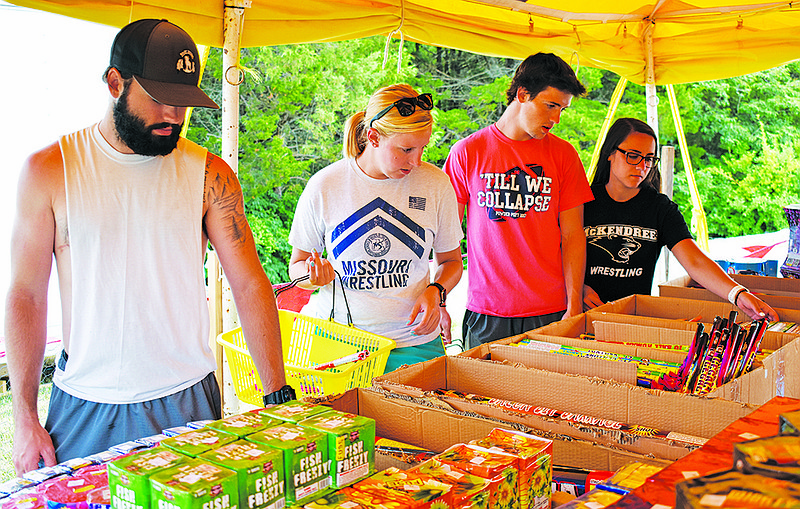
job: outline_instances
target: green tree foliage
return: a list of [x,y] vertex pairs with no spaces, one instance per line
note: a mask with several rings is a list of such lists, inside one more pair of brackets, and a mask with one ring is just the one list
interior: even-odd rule
[[[506,107],[505,92],[519,61],[406,42],[401,53],[398,41],[375,37],[351,41],[244,49],[240,57],[245,79],[240,88],[239,175],[245,196],[246,210],[264,267],[273,282],[287,281],[290,250],[287,239],[297,201],[310,175],[341,157],[343,124],[348,117],[365,106],[370,94],[381,86],[406,81],[421,92],[432,92],[435,100],[433,136],[424,156],[427,161],[442,167],[454,142],[497,120]],[[781,207],[800,201],[800,164],[797,144],[800,114],[800,64],[796,63],[740,78],[675,86],[675,90],[694,170],[712,236],[727,236],[778,230],[787,226]],[[573,143],[587,168],[619,77],[610,72],[583,67],[576,72],[587,89],[586,97],[574,99],[553,133]],[[199,109],[193,115],[189,137],[218,154],[221,150],[221,112]],[[646,117],[644,86],[628,84],[615,116]],[[221,103],[222,51],[213,49],[203,76],[204,90]],[[678,146],[677,134],[663,87],[659,87],[659,132],[661,144]],[[692,211],[680,152],[676,154],[675,199],[689,222]]]

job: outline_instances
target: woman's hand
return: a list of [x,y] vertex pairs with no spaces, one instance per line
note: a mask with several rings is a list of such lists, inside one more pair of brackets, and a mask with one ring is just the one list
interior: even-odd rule
[[597,307],[605,303],[600,299],[598,294],[590,287],[588,285],[584,285],[583,290],[584,300],[584,310],[586,310]]
[[316,287],[324,286],[334,280],[335,274],[332,264],[326,259],[321,257],[320,253],[313,250],[309,257],[306,260],[307,272],[309,276],[309,282]]
[[743,310],[752,320],[757,320],[766,318],[770,321],[778,321],[779,317],[773,308],[749,292],[742,292],[736,300],[736,306]]
[[438,329],[440,324],[440,306],[439,292],[437,288],[433,286],[428,286],[420,295],[415,302],[412,308],[408,323],[409,326],[415,321],[420,313],[422,313],[422,317],[419,324],[412,329],[412,333],[419,336],[423,336],[431,333]]

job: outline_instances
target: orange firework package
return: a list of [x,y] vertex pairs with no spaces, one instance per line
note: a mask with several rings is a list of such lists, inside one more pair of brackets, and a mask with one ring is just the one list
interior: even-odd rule
[[398,500],[398,496],[390,495],[394,498],[387,498],[377,493],[361,491],[355,489],[351,487],[346,487],[327,494],[325,496],[304,505],[304,509],[403,509],[407,507],[407,500]]
[[800,484],[755,474],[747,474],[733,470],[696,478],[678,483],[676,487],[675,509],[730,508],[779,508],[788,509],[800,507]]
[[380,504],[385,507],[392,507],[412,509],[443,509],[452,507],[452,486],[433,477],[419,472],[405,471],[391,467],[353,485],[354,490],[361,491],[371,496],[375,500],[381,499],[385,501]]
[[746,473],[754,473],[800,483],[800,435],[778,435],[734,444],[733,456],[735,469]]
[[552,441],[517,431],[495,428],[484,438],[470,443],[495,451],[505,452],[517,457],[518,479],[518,495],[521,509],[544,509],[549,507],[550,503],[552,484]]
[[507,453],[494,451],[472,444],[456,444],[437,456],[439,460],[462,470],[486,479],[493,483],[490,488],[489,509],[519,509],[517,458]]
[[443,463],[436,458],[432,458],[411,469],[431,476],[452,485],[452,508],[457,509],[487,509],[489,505],[489,498],[491,482],[485,479],[461,470],[447,463]]

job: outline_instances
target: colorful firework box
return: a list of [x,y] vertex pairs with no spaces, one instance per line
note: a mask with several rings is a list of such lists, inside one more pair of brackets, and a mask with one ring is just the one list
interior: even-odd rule
[[161,444],[183,454],[191,457],[195,457],[214,448],[236,441],[239,437],[234,434],[206,427],[198,430],[192,430],[163,440]]
[[108,482],[115,508],[144,509],[150,507],[150,476],[160,471],[172,468],[187,461],[188,457],[166,447],[159,446],[152,449],[141,451],[118,459],[108,464]]
[[257,410],[257,413],[288,422],[297,423],[302,420],[324,412],[328,411],[329,407],[324,406],[297,400],[292,400],[284,403]]
[[756,474],[747,474],[733,470],[729,470],[681,482],[676,485],[675,509],[732,507],[739,508],[778,508],[788,509],[800,507],[800,484],[785,480],[777,479]]
[[285,499],[283,457],[282,451],[242,439],[201,454],[200,458],[232,470],[236,472],[238,480],[238,489],[240,505],[252,509],[282,509],[285,505]]
[[271,427],[248,436],[247,440],[281,450],[283,454],[285,489],[287,504],[295,502],[300,504],[318,497],[325,490],[329,489],[332,485],[331,462],[328,451],[327,435],[317,430],[286,422],[280,425]]
[[240,507],[237,477],[236,472],[204,460],[196,458],[190,458],[185,463],[154,474],[150,477],[151,485],[151,507],[162,509],[235,509]]
[[[424,473],[413,471],[406,471],[391,467],[353,485],[351,489],[369,494],[373,501],[384,500],[379,504],[388,507],[393,507],[413,509],[443,509],[452,507],[452,485]],[[345,487],[345,493],[350,492]]]
[[[435,456],[436,452],[407,443],[376,436],[375,443],[376,469],[382,470],[391,466],[397,466],[398,468],[407,469],[409,465],[415,466]],[[389,464],[383,467],[378,466],[380,461],[384,462],[395,461],[399,464]]]
[[746,473],[756,473],[766,476],[789,480],[800,484],[800,435],[780,435],[757,439],[734,444],[733,452],[734,466],[737,470]]
[[800,411],[793,412],[789,412],[779,415],[779,434],[793,434],[800,433]]
[[489,509],[519,509],[520,506],[518,488],[519,490],[517,458],[511,454],[491,450],[471,444],[456,444],[437,456],[439,460],[462,470],[486,479],[495,484],[490,489]]
[[447,463],[443,463],[436,458],[432,458],[409,470],[429,475],[453,486],[452,493],[452,508],[457,509],[488,509],[491,484],[489,480],[482,478],[459,469]]
[[317,430],[326,434],[329,454],[332,463],[333,481],[333,487],[343,487],[368,476],[375,472],[375,420],[370,418],[334,410],[330,410],[300,421],[299,425]]
[[551,495],[552,473],[552,440],[545,439],[517,431],[495,428],[485,438],[470,442],[493,451],[498,451],[510,454],[517,458],[518,480],[518,493],[521,509],[542,509],[549,508]]
[[255,412],[248,412],[234,415],[209,423],[206,427],[222,431],[233,434],[240,438],[283,422],[283,420],[267,416],[267,415]]

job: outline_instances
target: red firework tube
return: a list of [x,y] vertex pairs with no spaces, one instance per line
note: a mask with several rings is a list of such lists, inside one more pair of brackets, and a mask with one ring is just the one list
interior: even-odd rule
[[513,411],[525,415],[538,416],[610,430],[615,430],[624,433],[641,437],[656,438],[673,441],[692,446],[701,446],[705,444],[707,439],[682,433],[663,430],[637,425],[633,425],[612,420],[599,418],[582,414],[562,411],[550,408],[473,394],[468,394],[451,390],[438,389],[432,392],[442,398],[451,398],[461,400],[465,400],[490,407]]
[[750,333],[750,330],[744,327],[740,327],[731,352],[726,371],[724,383],[726,383],[734,378],[736,371],[738,360],[741,354],[744,344],[745,344]]
[[719,330],[712,330],[712,334],[708,342],[708,346],[702,354],[702,357],[696,366],[691,378],[688,381],[686,386],[687,392],[694,393],[697,389],[700,377],[710,369],[711,364],[711,360],[716,350],[716,343],[718,342],[719,334]]
[[699,322],[696,331],[687,355],[682,364],[679,370],[679,374],[682,379],[685,379],[688,374],[690,367],[697,352],[704,330],[704,325]]

